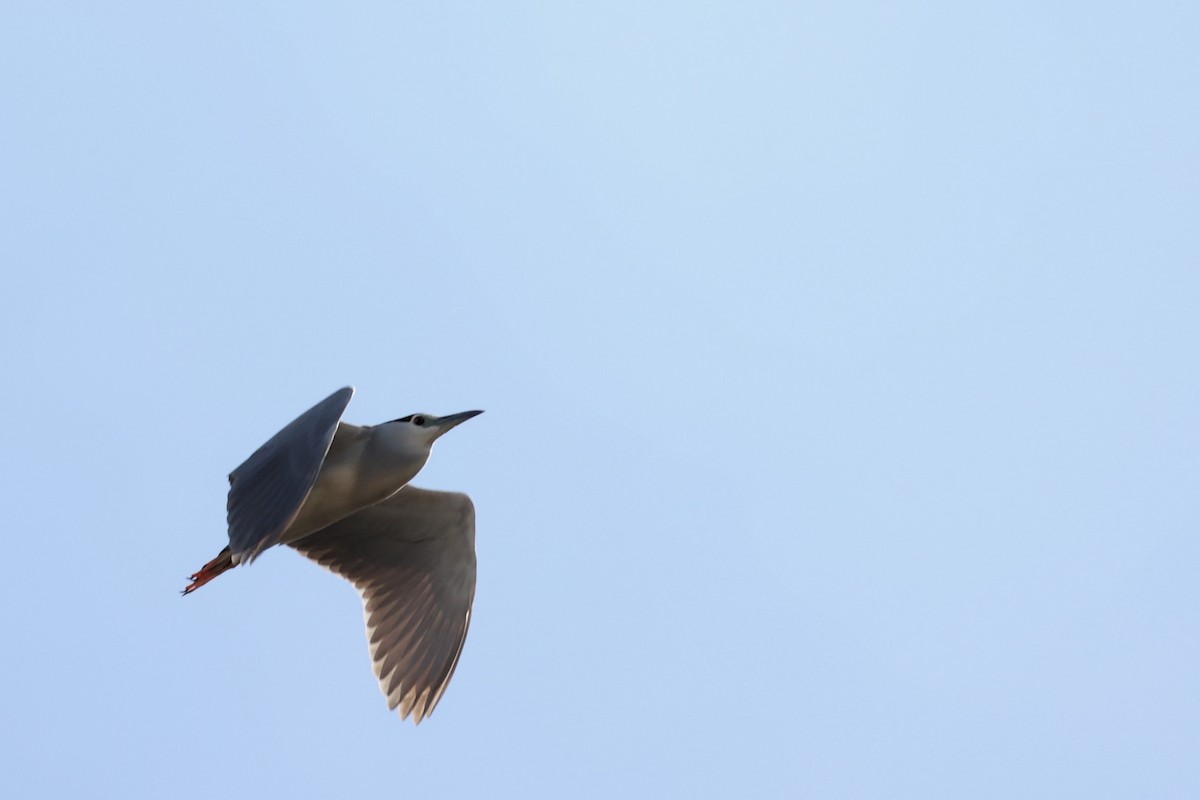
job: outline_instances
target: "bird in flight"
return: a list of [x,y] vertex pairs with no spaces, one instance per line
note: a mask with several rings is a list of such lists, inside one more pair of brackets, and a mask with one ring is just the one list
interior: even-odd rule
[[197,572],[182,593],[186,596],[231,568],[251,562],[270,546],[285,544],[353,583],[362,596],[372,663],[389,706],[418,723],[433,712],[453,674],[468,630],[476,583],[474,506],[467,494],[420,489],[409,484],[426,463],[436,439],[482,411],[468,411],[441,417],[421,412],[370,427],[340,422],[355,389],[346,386],[330,395],[284,427],[230,474],[227,513],[229,545]]

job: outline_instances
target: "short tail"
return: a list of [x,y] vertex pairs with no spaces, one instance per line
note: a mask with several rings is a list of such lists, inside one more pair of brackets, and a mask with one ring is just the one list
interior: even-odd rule
[[182,595],[187,595],[204,585],[219,575],[235,566],[229,547],[225,547],[218,556],[210,561],[196,573],[190,576],[192,583],[182,590]]

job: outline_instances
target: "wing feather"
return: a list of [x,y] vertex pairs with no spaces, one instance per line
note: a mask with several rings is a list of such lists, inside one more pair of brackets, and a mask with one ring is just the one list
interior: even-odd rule
[[229,475],[230,487],[227,504],[227,516],[230,547],[239,563],[252,561],[264,550],[278,543],[280,536],[295,518],[313,486],[334,437],[340,420],[354,392],[353,387],[344,387],[315,405],[277,433]]
[[376,676],[392,710],[398,708],[402,717],[412,716],[417,723],[433,712],[454,672],[468,631],[476,579],[474,507],[467,496],[459,493],[437,492],[407,486],[387,499],[289,545],[309,558],[352,582],[362,594],[368,642]]

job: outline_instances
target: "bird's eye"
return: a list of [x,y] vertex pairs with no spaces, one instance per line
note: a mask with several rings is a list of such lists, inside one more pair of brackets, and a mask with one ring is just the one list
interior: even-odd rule
[[412,422],[416,425],[421,426],[425,425],[426,420],[424,416],[419,415],[412,418]]

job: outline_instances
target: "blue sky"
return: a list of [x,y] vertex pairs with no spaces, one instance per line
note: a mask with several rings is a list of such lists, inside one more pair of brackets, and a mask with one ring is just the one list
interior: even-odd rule
[[[376,796],[919,798],[1195,797],[1200,791],[1200,610],[1197,481],[1200,476],[1200,226],[1199,12],[1186,3],[436,3],[43,3],[10,6],[0,31],[0,258],[5,266],[0,319],[8,440],[0,459],[7,513],[0,601],[0,795],[17,797]],[[371,424],[416,411],[488,410],[440,442],[418,485],[470,492],[478,507],[479,584],[472,630],[456,675],[435,715],[417,729],[388,713],[369,666],[358,597],[350,586],[283,548],[181,600],[184,579],[224,544],[225,475],[282,424],[336,388],[359,387],[346,419]]]

